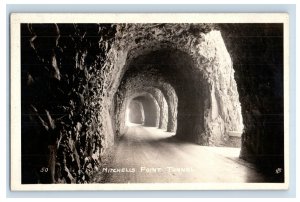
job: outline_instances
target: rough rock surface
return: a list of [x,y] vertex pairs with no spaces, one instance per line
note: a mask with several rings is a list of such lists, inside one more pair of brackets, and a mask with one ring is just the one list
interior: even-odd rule
[[236,71],[235,77],[237,82],[245,128],[242,137],[241,158],[255,163],[275,181],[283,181],[284,172],[276,172],[276,169],[283,168],[284,162],[284,131],[283,106],[284,102],[283,95],[283,24],[245,24],[237,26],[232,24],[223,24],[221,28],[225,42],[233,61],[235,71]]
[[[116,32],[115,26],[108,24],[103,25],[95,24],[21,24],[22,38],[21,74],[22,80],[22,183],[84,183],[89,181],[93,171],[97,171],[101,164],[109,154],[109,150],[113,144],[113,137],[111,129],[111,122],[105,98],[105,79],[109,70],[104,66]],[[48,168],[50,172],[39,172],[43,168]]]

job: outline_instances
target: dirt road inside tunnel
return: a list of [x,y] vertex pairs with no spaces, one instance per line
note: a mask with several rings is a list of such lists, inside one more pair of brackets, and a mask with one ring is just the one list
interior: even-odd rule
[[134,125],[129,128],[127,132],[116,146],[115,152],[115,156],[111,164],[106,167],[102,167],[99,172],[95,177],[93,181],[96,183],[177,183],[182,182],[186,183],[190,182],[194,183],[199,182],[265,182],[264,176],[248,163],[244,163],[238,157],[239,153],[239,149],[235,148],[215,147],[200,146],[192,143],[180,142],[173,137],[174,133],[169,133],[153,127],[144,127],[140,125]]

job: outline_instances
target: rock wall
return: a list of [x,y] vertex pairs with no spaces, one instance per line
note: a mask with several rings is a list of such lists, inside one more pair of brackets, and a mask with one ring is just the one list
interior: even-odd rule
[[[234,76],[234,71],[231,58],[224,43],[224,41],[219,31],[212,31],[206,35],[206,43],[201,46],[202,54],[212,61],[211,67],[205,68],[211,76],[208,81],[209,85],[209,92],[208,92],[210,99],[206,100],[210,103],[205,113],[209,115],[205,117],[206,131],[213,134],[210,144],[223,146],[226,145],[229,139],[229,132],[234,131],[243,132],[243,120],[241,112],[241,105],[239,101],[239,95],[237,92],[237,87]],[[215,46],[214,50],[211,49]]]
[[[95,24],[21,24],[21,50],[22,116],[22,183],[84,183],[89,181],[93,171],[97,171],[99,167],[109,153],[109,149],[113,143],[112,125],[109,116],[109,110],[106,95],[106,88],[105,79],[109,70],[104,66],[108,53],[115,38],[116,26],[108,24],[103,25]],[[50,172],[43,172],[46,168]]]
[[240,99],[244,121],[244,132],[242,136],[242,144],[240,157],[244,159],[256,163],[266,173],[267,173],[272,181],[284,181],[284,172],[275,172],[278,168],[283,169],[284,165],[284,146],[283,87],[283,24],[244,24],[240,25],[232,24],[225,24],[221,26],[223,36],[233,61]]
[[160,98],[161,103],[161,107],[160,120],[158,128],[167,130],[168,124],[168,108],[169,110],[168,104],[165,98],[161,92],[162,91],[158,91],[159,93],[159,95],[158,95]]

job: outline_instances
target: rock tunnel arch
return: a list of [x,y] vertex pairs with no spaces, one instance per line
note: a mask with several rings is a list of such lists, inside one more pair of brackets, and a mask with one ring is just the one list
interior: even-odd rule
[[[159,123],[160,115],[160,110],[161,110],[158,102],[153,95],[147,92],[143,91],[136,91],[138,92],[131,93],[128,98],[128,99],[125,100],[123,110],[121,111],[125,111],[125,113],[121,113],[121,117],[118,117],[119,119],[124,120],[126,112],[128,109],[131,102],[134,101],[140,102],[144,111],[144,125],[147,126],[158,127]],[[126,131],[124,123],[123,125],[122,123],[121,128],[122,131]],[[122,135],[125,132],[121,132]]]
[[150,88],[143,88],[143,92],[144,91],[150,94],[154,97],[158,104],[160,111],[159,118],[159,122],[157,127],[160,129],[165,129],[167,128],[168,120],[168,111],[169,109],[168,104],[165,97],[161,91],[157,88],[153,87],[148,87]]
[[157,127],[160,129],[167,129],[168,123],[168,111],[169,111],[171,107],[172,109],[176,107],[174,106],[169,107],[169,104],[173,105],[172,104],[174,103],[170,103],[168,104],[166,99],[164,95],[161,91],[160,89],[153,87],[148,87],[144,86],[143,88],[136,88],[135,90],[128,92],[129,94],[127,97],[130,99],[126,99],[125,102],[124,106],[129,106],[125,104],[127,103],[126,102],[130,103],[131,101],[132,100],[137,98],[132,98],[132,97],[134,94],[134,92],[147,93],[154,98],[157,103],[159,110],[159,117]]
[[[143,88],[137,88],[132,90],[126,91],[123,97],[124,99],[119,100],[115,101],[119,104],[116,108],[115,118],[113,119],[117,122],[115,124],[118,129],[118,133],[117,136],[122,136],[127,130],[127,125],[123,122],[127,114],[130,103],[135,100],[141,103],[143,107],[145,114],[145,126],[149,125],[150,126],[161,128],[159,124],[163,124],[165,129],[168,124],[168,111],[170,108],[162,92],[158,88],[150,87],[145,87]],[[156,112],[155,119],[155,124],[146,124],[148,123],[146,114],[151,114]],[[152,107],[151,113],[145,111],[149,111],[149,105],[151,109]],[[174,110],[174,106],[170,107]],[[139,99],[136,98],[139,97]],[[152,106],[155,105],[155,107]],[[172,104],[174,103],[169,103]]]
[[[168,132],[175,132],[177,125],[177,107],[178,99],[175,91],[172,86],[166,83],[163,79],[159,79],[159,77],[154,77],[150,75],[137,73],[129,76],[120,88],[115,97],[115,101],[118,105],[115,108],[115,118],[114,118],[117,129],[118,134],[116,135],[121,135],[124,127],[124,125],[122,121],[125,113],[128,101],[131,99],[132,95],[138,92],[140,93],[147,92],[151,94],[155,98],[159,105],[162,110],[160,110],[160,123],[163,125],[159,125],[159,128],[168,122],[166,128]],[[165,101],[167,106],[163,106]],[[163,113],[165,109],[168,112]],[[169,117],[164,117],[167,115]],[[164,108],[167,107],[167,109]]]
[[145,93],[147,94],[135,96],[134,100],[137,100],[141,102],[143,106],[144,110],[145,117],[144,126],[154,127],[158,127],[159,123],[160,109],[157,101],[151,94]]
[[[149,56],[153,53],[158,53],[165,50],[174,50],[179,54],[185,55],[185,58],[190,58],[187,62],[191,68],[195,70],[195,74],[199,79],[191,84],[191,89],[196,87],[203,88],[203,91],[196,91],[198,95],[190,95],[196,97],[202,93],[205,98],[201,107],[195,109],[202,112],[193,114],[193,112],[189,115],[198,117],[199,121],[196,125],[189,122],[184,123],[186,119],[182,119],[181,125],[191,125],[190,130],[192,130],[190,134],[199,134],[193,137],[191,136],[187,138],[200,144],[209,145],[219,145],[228,138],[229,131],[243,131],[243,126],[239,98],[234,77],[234,71],[232,67],[232,62],[226,48],[220,32],[206,25],[195,25],[185,24],[175,25],[180,29],[190,30],[193,34],[189,35],[185,32],[176,32],[172,25],[163,25],[140,27],[137,25],[132,26],[128,24],[120,26],[116,34],[117,40],[111,47],[119,51],[111,52],[107,64],[114,64],[113,68],[117,70],[117,74],[112,77],[109,87],[109,97],[113,97],[119,86],[122,86],[124,76],[136,59]],[[177,137],[186,138],[186,131],[177,126]],[[147,30],[148,35],[146,36],[140,33],[139,29]],[[178,110],[184,111],[185,107],[178,106]],[[128,36],[125,28],[132,33]],[[200,105],[201,99],[195,103]],[[182,95],[185,95],[181,88]],[[180,106],[185,106],[182,102]],[[160,26],[164,27],[162,30]]]
[[[140,74],[140,71],[129,76],[128,76],[116,94],[114,99],[118,99],[121,104],[125,98],[129,96],[127,93],[133,90],[129,90],[131,89],[138,90],[142,91],[142,89],[147,92],[151,93],[156,99],[160,103],[160,99],[166,100],[168,108],[168,116],[167,131],[172,132],[176,131],[177,125],[177,111],[178,99],[175,91],[173,87],[160,77],[155,77],[148,73],[144,74]],[[118,115],[118,111],[116,114]],[[119,105],[122,106],[122,104]]]
[[[177,137],[185,139],[205,145],[215,145],[222,144],[222,141],[226,140],[226,135],[231,131],[242,131],[242,118],[240,112],[240,105],[238,101],[238,96],[235,82],[233,76],[233,71],[230,60],[228,53],[224,56],[219,53],[218,57],[223,57],[221,65],[219,60],[215,65],[215,60],[203,62],[205,60],[196,61],[187,53],[177,49],[172,49],[171,43],[165,43],[152,51],[147,50],[143,52],[138,49],[141,54],[132,59],[132,53],[130,54],[129,65],[125,66],[126,70],[135,72],[144,71],[148,72],[148,77],[153,77],[161,75],[167,83],[176,89],[176,94],[181,97],[181,100],[178,99],[178,113],[181,111],[177,121],[182,125],[178,126]],[[229,78],[225,83],[221,71],[217,69],[221,66],[226,67],[225,73],[229,74]],[[168,63],[160,63],[163,61],[173,62],[171,65],[176,66],[177,64],[177,69],[185,70],[176,74]],[[220,85],[220,80],[226,85]],[[230,106],[224,106],[225,101]],[[158,67],[160,64],[164,68]],[[217,75],[213,75],[214,70]],[[220,108],[223,112],[219,113]],[[126,78],[126,72],[123,76]],[[227,113],[230,109],[230,114]],[[187,100],[182,98],[188,98]],[[229,107],[229,109],[223,109]],[[162,49],[157,49],[159,47]]]
[[[114,143],[115,125],[113,119],[115,112],[114,96],[122,83],[122,79],[127,71],[131,69],[130,64],[135,63],[139,56],[151,58],[151,54],[166,50],[175,50],[190,58],[191,67],[198,68],[200,78],[203,85],[204,105],[203,121],[204,129],[198,144],[218,145],[220,137],[224,141],[228,133],[244,129],[241,124],[243,120],[240,114],[239,96],[237,90],[232,62],[225,45],[220,30],[202,28],[206,25],[194,25],[184,24],[172,25],[168,24],[152,25],[130,25],[118,24],[112,29],[111,38],[103,39],[100,48],[96,46],[98,41],[89,36],[96,36],[99,31],[99,25],[90,25],[89,33],[95,31],[95,35],[85,35],[83,25],[75,25],[69,29],[64,28],[60,25],[53,25],[52,41],[45,45],[45,50],[52,50],[48,52],[43,51],[44,47],[33,46],[46,36],[39,37],[41,31],[33,27],[27,32],[32,40],[22,51],[30,49],[25,54],[35,62],[38,67],[45,65],[48,69],[38,68],[44,74],[39,74],[29,69],[30,74],[23,76],[24,86],[29,89],[38,89],[39,79],[49,81],[50,85],[43,85],[49,96],[41,96],[43,100],[35,101],[33,97],[24,105],[31,116],[35,116],[36,123],[40,123],[39,116],[48,121],[55,120],[57,125],[62,127],[46,134],[56,134],[59,140],[61,134],[66,134],[62,138],[73,140],[73,136],[67,133],[82,135],[80,141],[84,142],[80,147],[83,152],[83,156],[89,158],[91,162],[107,153]],[[253,79],[248,82],[245,77],[245,81],[240,81],[239,89],[244,88],[241,94],[244,109],[243,114],[246,119],[247,129],[243,142],[244,148],[243,156],[264,161],[258,154],[277,154],[273,149],[274,145],[281,145],[270,136],[274,131],[273,126],[265,125],[265,121],[273,121],[268,117],[261,117],[252,111],[254,105],[261,114],[275,112],[279,114],[283,107],[276,109],[282,98],[274,96],[278,101],[270,96],[266,98],[271,107],[262,106],[266,99],[253,100],[257,93],[252,89],[260,89],[252,83],[259,83],[260,79]],[[65,41],[70,31],[78,34],[74,44]],[[70,113],[67,117],[71,117],[65,125],[60,123],[59,113]],[[72,57],[66,56],[63,51],[65,46],[75,51]],[[278,130],[276,137],[283,139],[282,125],[275,125]],[[276,90],[271,82],[272,89],[268,88],[261,92],[267,92],[273,95]],[[272,72],[273,65],[263,61],[267,68],[266,72]],[[100,32],[109,33],[107,26],[101,25]],[[45,104],[48,99],[52,94],[56,95],[51,99],[53,106]],[[239,55],[242,45],[249,42],[240,42],[240,47],[236,50],[235,55]],[[63,107],[56,103],[56,96],[63,101]],[[235,69],[240,76],[245,69],[241,67]],[[68,161],[68,166],[77,168],[76,163]],[[182,106],[182,97],[179,93],[178,107]],[[58,155],[57,162],[63,162],[63,155]],[[272,140],[272,144],[268,145],[263,138]],[[99,57],[93,51],[95,50],[104,54]],[[173,86],[172,82],[166,79],[166,84]],[[162,54],[161,58],[168,58],[167,54]],[[29,63],[23,61],[22,68]],[[253,124],[258,116],[258,123]],[[45,146],[45,154],[49,148]],[[253,69],[253,75],[258,75]],[[50,79],[43,78],[48,75]],[[264,34],[264,29],[259,32]],[[46,86],[51,86],[50,91]],[[215,136],[219,133],[223,136]],[[62,154],[61,149],[57,153]],[[279,77],[283,74],[278,72]],[[34,108],[30,107],[33,102]],[[270,77],[277,79],[274,75]],[[74,82],[72,78],[79,81]],[[278,121],[282,121],[282,116]]]
[[[177,69],[184,69],[183,65],[188,66],[190,62],[186,60],[188,56],[183,53],[176,50],[163,49],[157,51],[151,52],[145,55],[141,55],[135,59],[133,63],[131,63],[125,75],[124,76],[125,78],[133,72],[143,72],[138,75],[141,75],[142,79],[146,77],[161,77],[174,88],[178,97],[178,125],[179,133],[177,130],[177,134],[180,138],[180,127],[182,127],[181,131],[186,131],[184,135],[183,132],[181,136],[185,137],[189,134],[195,134],[192,131],[188,132],[188,128],[193,128],[190,126],[200,125],[202,121],[197,119],[203,119],[203,107],[196,104],[199,103],[203,106],[204,105],[203,100],[200,96],[196,97],[193,96],[198,95],[196,90],[197,86],[197,82],[192,78],[192,73],[186,71],[176,72]],[[170,65],[169,61],[177,61],[171,64]],[[191,136],[187,139],[194,140]],[[182,59],[178,62],[177,58]],[[190,116],[194,116],[191,120]],[[203,130],[203,126],[202,128],[199,130]],[[182,124],[183,126],[179,125]]]

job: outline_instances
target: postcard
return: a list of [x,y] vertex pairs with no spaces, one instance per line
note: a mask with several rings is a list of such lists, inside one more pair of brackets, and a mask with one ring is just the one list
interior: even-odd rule
[[268,190],[289,189],[289,130],[288,126],[289,108],[289,15],[283,13],[130,13],[12,13],[10,22],[11,122],[11,191],[56,190]]

